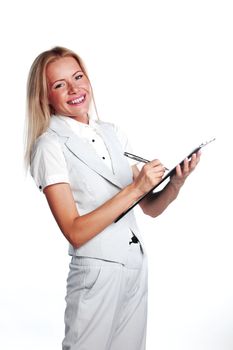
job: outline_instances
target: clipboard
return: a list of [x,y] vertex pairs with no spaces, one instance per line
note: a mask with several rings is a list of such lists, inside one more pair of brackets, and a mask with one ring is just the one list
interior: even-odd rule
[[[116,223],[123,217],[132,209],[142,200],[150,193],[152,192],[159,186],[167,179],[172,176],[176,173],[176,167],[178,164],[177,165],[164,176],[159,183],[158,183],[149,191],[141,197],[132,205],[125,211],[120,215],[117,218],[114,222],[115,223]],[[180,165],[182,166],[185,159],[188,158],[188,160],[190,160],[193,154],[196,153],[202,148],[216,139],[214,138],[209,141],[205,142],[201,144],[197,147],[191,152],[189,153],[187,157],[182,160],[179,164]]]

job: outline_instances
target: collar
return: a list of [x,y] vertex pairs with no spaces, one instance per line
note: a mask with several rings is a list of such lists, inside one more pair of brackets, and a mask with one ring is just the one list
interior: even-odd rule
[[98,126],[96,122],[93,118],[89,116],[89,122],[88,124],[80,122],[75,119],[74,118],[60,115],[59,116],[55,116],[53,117],[57,117],[68,125],[74,133],[75,132],[78,136],[82,137],[84,136],[86,132],[90,130],[97,131],[98,127]]
[[[112,147],[112,142],[114,142],[114,137],[109,136],[107,132],[104,127],[104,122],[101,129],[100,127],[98,132],[100,132],[109,149],[111,158],[113,162],[114,175],[106,165],[99,161],[99,157],[93,149],[92,146],[87,143],[71,129],[67,123],[66,117],[56,116],[52,115],[50,119],[50,124],[49,128],[59,135],[62,139],[62,143],[77,157],[95,171],[118,187],[123,189],[124,178],[121,173],[123,171],[119,165],[119,161],[118,156],[115,152],[116,147]],[[72,120],[72,122],[76,122],[76,120]]]

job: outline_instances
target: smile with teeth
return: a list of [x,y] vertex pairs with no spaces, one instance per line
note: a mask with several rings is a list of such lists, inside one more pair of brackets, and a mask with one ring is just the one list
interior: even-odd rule
[[85,99],[85,95],[83,95],[78,98],[68,101],[67,103],[71,105],[81,104]]

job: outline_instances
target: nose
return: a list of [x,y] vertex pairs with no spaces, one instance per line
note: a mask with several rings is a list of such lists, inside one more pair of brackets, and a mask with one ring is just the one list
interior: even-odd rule
[[71,94],[77,93],[78,87],[74,84],[76,83],[71,82],[73,83],[69,83],[68,86],[68,93]]

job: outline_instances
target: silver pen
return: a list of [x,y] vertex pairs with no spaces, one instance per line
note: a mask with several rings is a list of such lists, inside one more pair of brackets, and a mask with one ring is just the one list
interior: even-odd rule
[[[140,162],[146,163],[150,162],[150,161],[146,159],[136,155],[132,154],[133,153],[124,152],[124,155],[132,159],[136,160]],[[186,157],[189,159],[190,159],[193,154],[196,153],[202,148],[212,142],[216,140],[217,139],[213,138],[208,141],[204,142],[201,144]],[[164,166],[165,170],[169,171],[169,169],[165,167]]]
[[[136,160],[140,162],[147,163],[151,161],[149,160],[148,160],[139,156],[132,154],[133,153],[124,152],[124,155],[129,158]],[[165,167],[164,166],[165,170],[169,170],[169,169]]]

